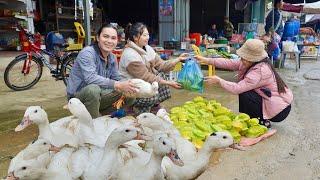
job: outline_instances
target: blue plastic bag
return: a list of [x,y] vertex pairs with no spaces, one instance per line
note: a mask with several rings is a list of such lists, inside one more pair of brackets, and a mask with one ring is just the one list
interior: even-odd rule
[[204,77],[200,67],[196,60],[192,58],[188,59],[187,59],[183,68],[179,73],[178,76],[178,81],[182,86],[185,89],[202,93],[204,89],[203,80]]

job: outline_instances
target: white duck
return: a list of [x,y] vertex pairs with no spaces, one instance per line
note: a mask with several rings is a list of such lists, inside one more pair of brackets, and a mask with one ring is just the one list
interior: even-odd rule
[[137,87],[136,89],[136,93],[132,94],[129,94],[125,93],[118,101],[114,103],[114,106],[118,109],[122,106],[126,97],[143,98],[149,98],[154,96],[158,94],[158,90],[159,86],[158,82],[154,82],[151,84],[141,79],[136,79],[136,78],[134,79],[130,79],[130,83],[131,82]]
[[169,114],[164,108],[160,108],[162,109],[159,109],[156,115],[166,121],[170,123],[170,124],[174,124],[173,123],[170,118]]
[[85,106],[79,99],[75,98],[71,98],[68,103],[67,107],[74,117],[73,122],[75,131],[77,131],[76,133],[82,141],[82,145],[84,143],[92,144],[103,148],[108,137],[114,129],[123,125],[133,125],[133,126],[137,125],[135,121],[131,117],[126,117],[119,119],[106,116],[99,117],[94,120],[88,111]]
[[[59,151],[52,159],[47,169],[47,175],[46,179],[49,180],[72,180],[72,169],[70,166],[71,156],[75,149],[71,147],[65,147]],[[48,174],[54,174],[54,176],[48,176]]]
[[[68,103],[64,108],[68,109],[72,114],[72,121],[69,125],[74,132],[78,125],[78,121],[81,120],[82,125],[89,127],[89,131],[94,131],[99,138],[102,136],[104,143],[110,134],[114,129],[123,125],[136,125],[136,122],[130,117],[125,117],[120,119],[114,118],[109,117],[111,116],[102,116],[95,119],[93,119],[83,103],[78,99],[76,98],[71,98]],[[100,148],[102,142],[100,142]],[[105,145],[103,144],[102,148]]]
[[215,132],[217,133],[212,133],[205,141],[203,146],[196,155],[197,156],[191,157],[187,160],[182,159],[184,162],[184,166],[180,167],[173,164],[169,159],[165,158],[163,160],[163,170],[165,174],[166,179],[173,180],[180,180],[193,179],[197,177],[203,172],[206,170],[211,154],[214,150],[215,149],[220,148],[224,148],[228,147],[233,144],[233,139],[231,135],[227,132]]
[[[7,176],[6,180],[44,180],[46,179],[47,171],[44,167],[40,168],[31,163],[27,162],[20,162],[11,173]],[[53,173],[52,176],[54,175]]]
[[153,133],[158,133],[160,132],[167,133],[170,138],[174,139],[177,149],[177,151],[179,155],[182,159],[185,159],[190,156],[195,156],[196,152],[197,152],[196,149],[193,144],[189,141],[180,136],[180,134],[178,130],[170,123],[155,115],[151,113],[143,113],[138,116],[137,117],[138,123],[141,124],[141,128],[144,130],[147,135],[149,135]]
[[165,120],[159,117],[152,113],[142,113],[136,117],[138,123],[142,125],[143,126],[150,128],[155,131],[165,131],[169,133],[178,134],[179,134],[179,132],[172,124]]
[[49,165],[48,164],[48,168],[44,167],[39,167],[34,163],[32,163],[25,161],[20,162],[16,167],[10,174],[7,179],[8,180],[72,180],[71,174],[71,170],[73,170],[69,167],[69,163],[71,155],[74,150],[73,148],[65,147],[62,150],[53,156]]
[[49,140],[49,142],[55,146],[60,147],[65,145],[68,144],[68,145],[76,147],[78,144],[77,140],[67,129],[58,127],[54,127],[50,126],[47,113],[39,106],[31,106],[26,109],[22,122],[15,128],[16,132],[24,129],[30,125],[34,123],[37,124],[39,130],[39,134],[38,138],[41,138]]
[[[72,163],[78,166],[76,174],[72,175],[74,179],[80,175],[82,175],[82,179],[86,179],[90,180],[91,179],[100,180],[109,179],[115,177],[117,173],[118,168],[122,166],[124,162],[120,154],[119,146],[124,143],[134,139],[138,139],[144,137],[140,135],[140,130],[132,126],[124,125],[115,129],[114,129],[108,138],[106,144],[104,148],[95,147],[91,147],[90,149],[83,147],[81,151],[77,152],[73,155],[73,159]],[[81,167],[80,167],[82,163],[86,165]],[[79,161],[74,161],[75,158]],[[80,170],[82,167],[82,171]],[[81,156],[79,157],[75,156]]]
[[37,168],[46,168],[50,161],[53,154],[49,151],[58,151],[58,148],[52,145],[51,145],[49,141],[44,139],[38,139],[30,144],[24,149],[17,154],[11,161],[8,170],[8,174],[10,175],[14,174],[14,171],[20,167],[22,162],[26,164],[31,165]]
[[[115,122],[115,126],[110,125],[110,127],[106,127],[106,122],[102,120],[102,121],[98,120],[94,121],[83,103],[78,99],[76,98],[71,98],[69,101],[67,106],[72,115],[77,118],[73,121],[76,122],[74,128],[75,135],[77,136],[79,141],[79,145],[83,146],[86,144],[90,144],[95,145],[100,147],[104,147],[107,137],[111,132],[114,128],[120,126],[118,125],[120,124]],[[109,132],[106,128],[110,128]]]
[[137,154],[135,158],[129,160],[120,170],[118,177],[118,179],[123,180],[131,179],[132,180],[138,180],[142,179],[146,180],[157,179],[163,179],[163,175],[161,171],[161,162],[164,156],[168,156],[172,161],[174,163],[178,165],[183,165],[183,163],[180,159],[176,151],[175,145],[172,139],[158,135],[153,135],[153,141],[151,141],[153,149],[150,158],[147,162],[141,161],[141,155]]
[[130,79],[130,82],[134,84],[137,88],[137,92],[134,94],[125,94],[126,97],[144,98],[149,98],[154,96],[158,94],[158,89],[159,87],[158,82],[153,82],[151,85],[150,83],[145,81],[141,79]]

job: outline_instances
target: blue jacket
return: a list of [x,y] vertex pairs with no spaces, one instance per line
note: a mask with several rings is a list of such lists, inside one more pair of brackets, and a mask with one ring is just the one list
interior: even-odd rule
[[105,61],[100,54],[100,51],[96,44],[91,46],[88,46],[81,50],[78,55],[74,63],[69,76],[68,80],[67,89],[67,93],[68,97],[74,96],[77,91],[78,93],[81,89],[90,84],[95,84],[99,86],[104,89],[114,89],[114,85],[115,81],[119,81],[121,79],[118,71],[118,67],[115,55],[114,56],[111,52],[108,56],[108,65]]
[[[283,31],[282,17],[280,10],[276,9],[275,9],[271,11],[270,11],[266,18],[265,33],[269,32],[270,28],[272,28],[272,18],[273,18],[272,14],[274,11],[274,26],[276,33],[282,37]],[[280,27],[276,28],[278,24],[280,25],[278,26]]]

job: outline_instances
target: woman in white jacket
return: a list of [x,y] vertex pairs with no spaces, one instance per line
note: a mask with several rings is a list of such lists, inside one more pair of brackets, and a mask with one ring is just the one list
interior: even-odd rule
[[182,54],[176,60],[163,61],[156,53],[151,46],[148,45],[149,37],[149,33],[146,26],[142,23],[137,23],[128,26],[126,30],[126,37],[127,43],[125,48],[122,54],[119,65],[119,70],[122,78],[127,79],[139,78],[150,83],[155,82],[155,81],[159,83],[159,94],[151,98],[137,98],[134,104],[134,109],[137,113],[148,112],[150,111],[152,107],[158,107],[153,110],[159,109],[159,104],[165,100],[171,97],[170,92],[168,86],[179,89],[182,88],[180,84],[176,82],[167,80],[164,73],[166,73],[172,70],[178,62],[186,59],[186,54]]

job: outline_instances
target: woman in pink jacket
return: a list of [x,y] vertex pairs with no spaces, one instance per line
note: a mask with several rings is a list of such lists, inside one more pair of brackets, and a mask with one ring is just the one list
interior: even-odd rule
[[270,121],[275,122],[283,121],[288,115],[291,109],[291,104],[293,100],[293,95],[291,91],[273,67],[264,48],[264,44],[261,40],[255,39],[250,39],[245,42],[241,48],[237,50],[237,53],[241,58],[240,62],[222,58],[209,58],[198,56],[195,57],[200,63],[211,64],[218,68],[228,69],[229,70],[238,71],[238,76],[239,82],[233,82],[227,81],[217,76],[205,77],[205,81],[209,84],[218,84],[226,90],[234,94],[239,94],[239,112],[245,113],[249,115],[253,118],[260,118],[260,123],[268,127],[272,127]]

